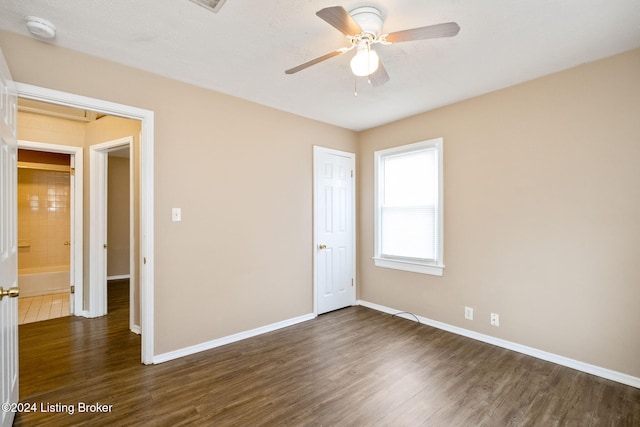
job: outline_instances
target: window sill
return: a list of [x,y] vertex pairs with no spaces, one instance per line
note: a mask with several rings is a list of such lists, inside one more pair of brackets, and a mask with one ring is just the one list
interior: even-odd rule
[[430,275],[443,276],[444,265],[426,264],[408,261],[393,260],[374,257],[375,266],[379,267],[395,269]]

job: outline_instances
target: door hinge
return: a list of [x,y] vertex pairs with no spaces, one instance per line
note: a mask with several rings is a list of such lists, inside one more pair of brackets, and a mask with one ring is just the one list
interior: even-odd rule
[[70,289],[70,293],[73,294],[75,294],[75,285],[71,285]]
[[76,168],[72,167],[70,169],[70,174],[71,176],[75,176],[75,169]]
[[351,284],[353,288],[354,285],[354,280],[352,277],[352,283]]
[[355,171],[351,170],[351,175],[352,179],[354,176],[354,172]]

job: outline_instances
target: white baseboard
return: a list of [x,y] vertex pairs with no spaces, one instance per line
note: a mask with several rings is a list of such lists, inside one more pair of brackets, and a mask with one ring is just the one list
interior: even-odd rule
[[590,374],[637,388],[640,388],[640,378],[608,369],[586,363],[537,349],[476,332],[419,316],[414,317],[409,314],[377,304],[361,300],[358,300],[356,304],[389,314],[395,314],[399,317],[414,321],[418,318],[420,323],[470,338],[524,354]]
[[286,320],[261,327],[247,331],[242,332],[214,340],[188,347],[153,356],[153,363],[157,364],[211,349],[259,335],[310,320],[314,319],[316,315],[313,313]]
[[115,280],[130,279],[130,274],[127,274],[123,275],[119,275],[109,276],[107,277],[107,281]]

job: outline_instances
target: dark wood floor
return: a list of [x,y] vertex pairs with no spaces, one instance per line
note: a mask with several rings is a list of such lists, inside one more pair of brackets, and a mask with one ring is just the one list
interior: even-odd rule
[[[98,319],[62,318],[20,326],[20,402],[36,403],[39,412],[17,414],[15,426],[116,425],[150,425],[165,426],[188,425],[252,426],[256,425],[441,426],[640,426],[640,390],[362,307],[343,309],[295,326],[152,367],[140,365],[140,338],[128,331],[128,283],[109,287],[109,315]],[[110,413],[78,413],[79,403],[112,405]],[[41,405],[69,405],[75,413],[40,412]]]

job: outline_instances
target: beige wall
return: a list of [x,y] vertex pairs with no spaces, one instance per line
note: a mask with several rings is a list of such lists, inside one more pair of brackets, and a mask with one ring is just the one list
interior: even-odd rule
[[107,253],[107,277],[130,275],[130,193],[129,184],[130,167],[129,158],[118,157],[109,155],[108,166],[107,240],[108,244]]
[[[637,306],[640,299],[640,123],[640,50],[636,50],[360,133],[359,152],[360,223],[359,262],[361,299],[525,345],[614,370],[640,377],[640,311]],[[374,267],[373,260],[373,152],[380,149],[433,138],[444,137],[445,269],[443,278]],[[475,321],[464,320],[464,305],[475,308]],[[490,312],[501,314],[499,328],[488,325]]]
[[[78,121],[69,120],[37,114],[22,111],[18,113],[17,131],[18,139],[28,141],[71,146],[78,147],[84,147],[85,143],[85,123]],[[1,43],[0,47],[4,47]]]
[[[356,134],[349,131],[91,57],[5,32],[0,32],[0,44],[15,80],[21,82],[153,110],[155,114],[155,302],[155,353],[159,354],[208,341],[312,312],[312,145],[319,145],[355,152],[357,148]],[[182,222],[171,222],[171,207],[182,207]]]

